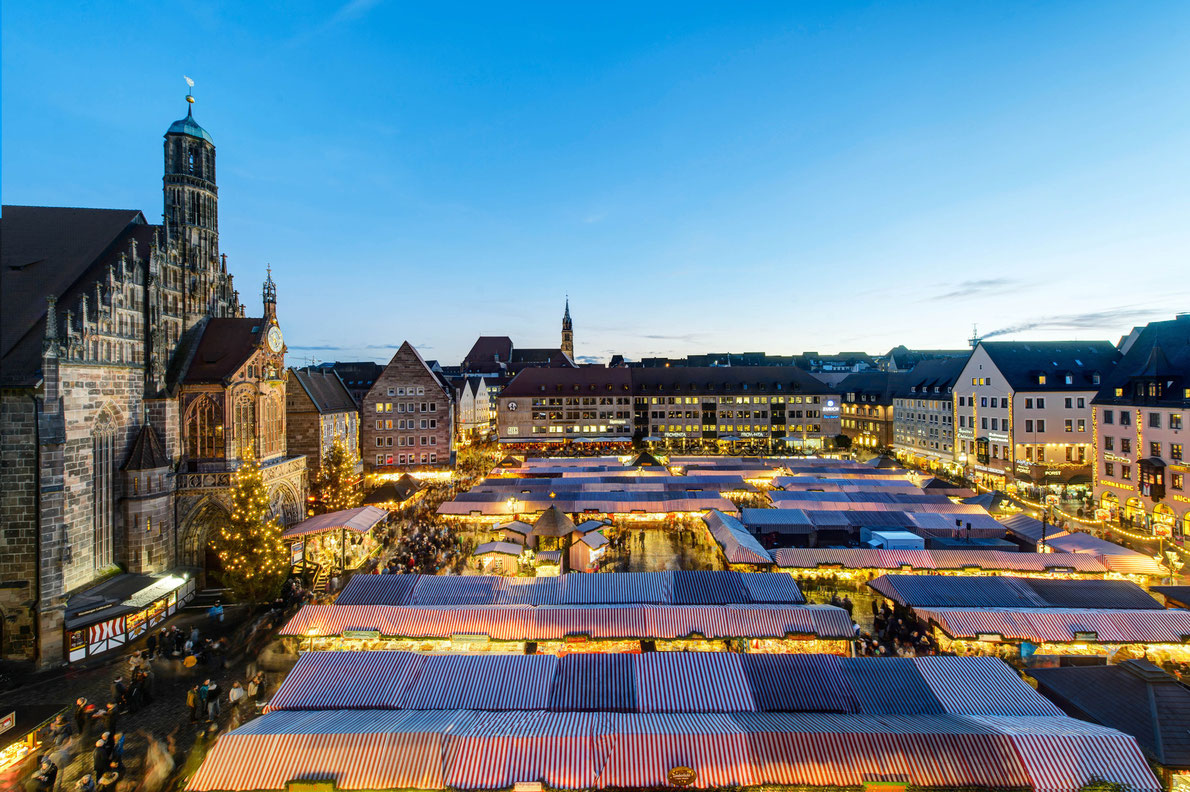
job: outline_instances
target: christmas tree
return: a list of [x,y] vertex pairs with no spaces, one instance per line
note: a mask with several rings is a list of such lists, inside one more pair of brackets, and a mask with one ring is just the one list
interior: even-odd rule
[[232,475],[232,508],[229,520],[211,542],[222,564],[224,584],[236,600],[246,602],[264,602],[276,598],[289,571],[289,557],[281,538],[281,527],[277,519],[269,514],[269,500],[258,463],[250,454]]
[[360,504],[361,496],[359,491],[356,471],[359,460],[358,455],[350,451],[342,441],[337,439],[324,457],[316,479],[316,488],[318,496],[316,508],[320,513],[324,513],[354,508]]

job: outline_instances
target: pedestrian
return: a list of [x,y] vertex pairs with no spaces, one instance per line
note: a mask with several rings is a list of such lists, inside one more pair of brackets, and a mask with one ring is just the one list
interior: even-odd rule
[[209,609],[208,614],[210,621],[214,624],[223,622],[224,610],[220,600],[217,600]]
[[215,722],[220,714],[219,693],[217,683],[207,680],[207,687],[208,690],[206,703],[207,707],[207,717],[209,721]]
[[241,709],[241,703],[248,695],[238,680],[233,683],[228,695],[229,706],[234,725],[238,725],[243,721],[244,715]]
[[95,792],[96,788],[95,783],[95,778],[90,772],[80,777],[76,782],[74,788],[75,792]]
[[247,691],[248,695],[252,700],[254,704],[258,702],[263,692],[263,683],[264,677],[263,672],[258,672],[248,683]]
[[40,760],[38,769],[34,772],[33,779],[36,785],[36,789],[42,792],[51,792],[54,788],[58,773],[58,767],[50,760],[48,756],[43,755]]
[[76,728],[76,732],[81,737],[85,736],[85,732],[88,721],[87,704],[87,698],[80,697],[76,699],[73,715]]
[[146,646],[148,659],[152,660],[156,652],[158,644],[158,634],[150,631],[146,641]]
[[110,757],[106,746],[104,740],[98,740],[93,751],[93,764],[92,769],[95,777],[100,778],[103,774],[107,772],[110,764]]
[[189,635],[189,643],[192,645],[197,645],[199,641],[200,636],[199,629],[195,624],[191,629]]
[[111,741],[110,760],[114,770],[122,775],[125,769],[122,760],[124,753],[125,736],[123,732],[114,734]]
[[128,703],[127,689],[122,676],[117,676],[112,685],[112,696],[114,701],[122,707],[126,707]]
[[210,680],[206,679],[198,688],[199,710],[199,719],[205,719],[207,714],[207,704],[210,693]]
[[102,717],[105,731],[110,733],[115,731],[115,727],[118,720],[119,712],[119,706],[115,701],[109,703]]
[[197,723],[199,719],[199,710],[200,704],[199,687],[196,683],[187,692],[186,699],[186,703],[190,711],[190,723]]

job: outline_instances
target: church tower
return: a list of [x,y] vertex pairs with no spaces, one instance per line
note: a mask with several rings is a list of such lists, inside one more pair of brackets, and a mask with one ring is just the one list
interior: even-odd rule
[[233,298],[229,282],[219,256],[215,148],[212,137],[193,117],[194,96],[186,95],[188,116],[173,123],[165,133],[163,174],[165,248],[183,273],[185,327],[189,327],[204,316],[228,316],[234,313]]
[[561,351],[573,360],[574,356],[573,343],[573,335],[572,322],[569,310],[569,302],[567,297],[564,315],[562,320],[561,343]]

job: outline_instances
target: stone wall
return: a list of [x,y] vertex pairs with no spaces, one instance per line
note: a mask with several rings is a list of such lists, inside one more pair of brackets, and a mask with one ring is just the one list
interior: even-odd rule
[[[451,396],[407,342],[397,352],[364,398],[360,413],[360,452],[365,470],[380,472],[391,472],[418,467],[439,467],[449,465],[452,442],[453,408]],[[377,456],[393,456],[392,464],[377,464]],[[406,463],[399,463],[401,455],[405,455]],[[434,462],[428,461],[432,453]]]
[[37,597],[37,479],[36,414],[32,390],[13,389],[0,391],[0,486],[0,620],[0,658],[12,660],[32,660],[35,654],[34,608]]

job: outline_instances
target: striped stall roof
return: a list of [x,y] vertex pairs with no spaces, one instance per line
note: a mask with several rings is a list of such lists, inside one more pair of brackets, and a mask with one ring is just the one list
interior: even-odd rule
[[947,713],[957,715],[1061,716],[1063,712],[1029,685],[1023,684],[1018,674],[998,658],[990,657],[923,657],[914,659],[917,670]]
[[980,633],[1001,635],[1004,639],[1065,643],[1085,640],[1076,638],[1076,633],[1095,633],[1094,643],[1183,643],[1190,634],[1190,610],[1102,610],[1049,608],[1033,610],[917,608],[918,617],[935,623],[951,638],[974,638]]
[[741,573],[740,578],[747,592],[750,599],[753,603],[779,603],[798,604],[806,602],[804,598],[792,576],[787,573],[754,572],[756,573]]
[[791,785],[859,787],[873,781],[894,781],[922,787],[1029,787],[1029,776],[1007,736],[991,733],[992,729],[975,729],[956,718],[906,717],[807,716],[758,713],[732,716],[748,734],[749,751],[756,770],[756,783]]
[[652,788],[669,786],[668,773],[673,767],[690,767],[697,773],[692,788],[710,788],[730,786],[750,786],[756,784],[747,737],[728,714],[623,714],[613,716],[613,730],[618,737],[600,776],[599,786],[615,788]]
[[956,570],[975,568],[990,571],[1044,572],[1051,569],[1070,570],[1083,573],[1103,573],[1107,569],[1095,556],[1075,553],[1023,553],[982,550],[909,550],[894,551],[899,555],[880,556],[888,551],[871,548],[783,548],[772,551],[776,567],[788,569],[813,569],[823,566],[840,566],[850,569],[900,569],[902,562],[908,562],[909,567],[923,569]]
[[708,638],[720,638],[733,637],[728,621],[726,609],[722,607],[676,606],[656,606],[644,609],[648,620],[650,636],[661,639],[685,638],[696,634]]
[[726,653],[681,652],[683,653],[647,653],[634,656],[637,707],[641,712],[656,713],[679,712],[718,712],[755,711],[755,705],[739,653]]
[[1123,784],[1133,792],[1151,792],[1162,788],[1133,737],[1110,729],[1068,718],[1021,718],[979,717],[979,721],[1010,736],[1037,792],[1075,792],[1096,778]]
[[580,653],[561,656],[551,692],[549,708],[555,711],[618,711],[631,712],[637,710],[634,655],[625,654],[593,654]]
[[412,712],[340,711],[310,713],[280,712],[261,717],[242,728],[220,737],[186,788],[192,792],[214,792],[218,790],[282,790],[295,779],[333,779],[339,789],[443,789],[444,734],[458,722],[472,717],[470,713],[445,712],[421,713]]
[[703,516],[703,520],[712,536],[719,545],[729,563],[770,565],[774,562],[772,556],[735,517],[718,510],[714,510]]
[[338,605],[406,605],[413,588],[420,576],[413,574],[386,574],[380,575],[358,574],[353,576],[334,601]]
[[365,652],[308,652],[303,654],[269,703],[268,710],[367,709],[395,709],[399,706],[406,688],[419,671],[425,656],[412,653],[389,651]]
[[851,688],[860,713],[870,715],[942,715],[945,710],[910,658],[878,658],[875,664],[863,658],[843,658],[839,661],[843,678]]
[[413,588],[408,604],[413,605],[486,605],[498,602],[499,594],[505,579],[497,576],[447,576],[421,575]]
[[763,713],[725,713],[421,712],[338,711],[334,712],[274,712],[220,738],[186,788],[193,792],[281,790],[294,780],[329,780],[340,789],[505,789],[520,781],[539,781],[557,789],[665,787],[671,767],[686,766],[696,770],[695,788],[766,785],[852,787],[883,780],[930,788],[1026,788],[1048,792],[1075,792],[1094,777],[1127,785],[1134,792],[1156,792],[1161,788],[1132,737],[1112,730],[1060,716],[1014,717],[936,715],[863,715]]
[[615,741],[610,731],[611,716],[598,713],[567,712],[502,712],[484,714],[446,737],[443,778],[447,787],[462,789],[509,788],[521,780],[541,780],[548,788],[579,789],[594,787]]
[[515,577],[506,579],[499,593],[499,601],[495,604],[502,604],[549,605],[558,604],[560,595],[561,577],[526,578]]
[[1044,607],[1046,602],[1017,578],[988,576],[892,575],[885,575],[868,582],[869,587],[901,605],[936,607]]
[[743,667],[751,688],[757,709],[764,711],[830,712],[851,713],[857,710],[850,687],[843,679],[838,658],[829,655],[761,654],[744,654],[742,658]]
[[557,604],[564,605],[665,604],[672,602],[672,577],[667,573],[572,573],[562,577]]
[[612,639],[652,637],[649,623],[648,608],[629,605],[619,606],[586,606],[582,607],[544,606],[536,609],[537,622],[534,637],[538,640],[555,640],[571,636],[587,636],[594,639]]
[[547,655],[432,655],[425,658],[421,673],[409,688],[401,703],[402,709],[429,710],[469,709],[474,710],[525,710],[546,709],[558,661],[556,657]]
[[746,603],[751,601],[738,573],[731,572],[724,574],[712,571],[698,570],[680,570],[669,573],[672,577],[672,604],[677,605],[718,605]]

